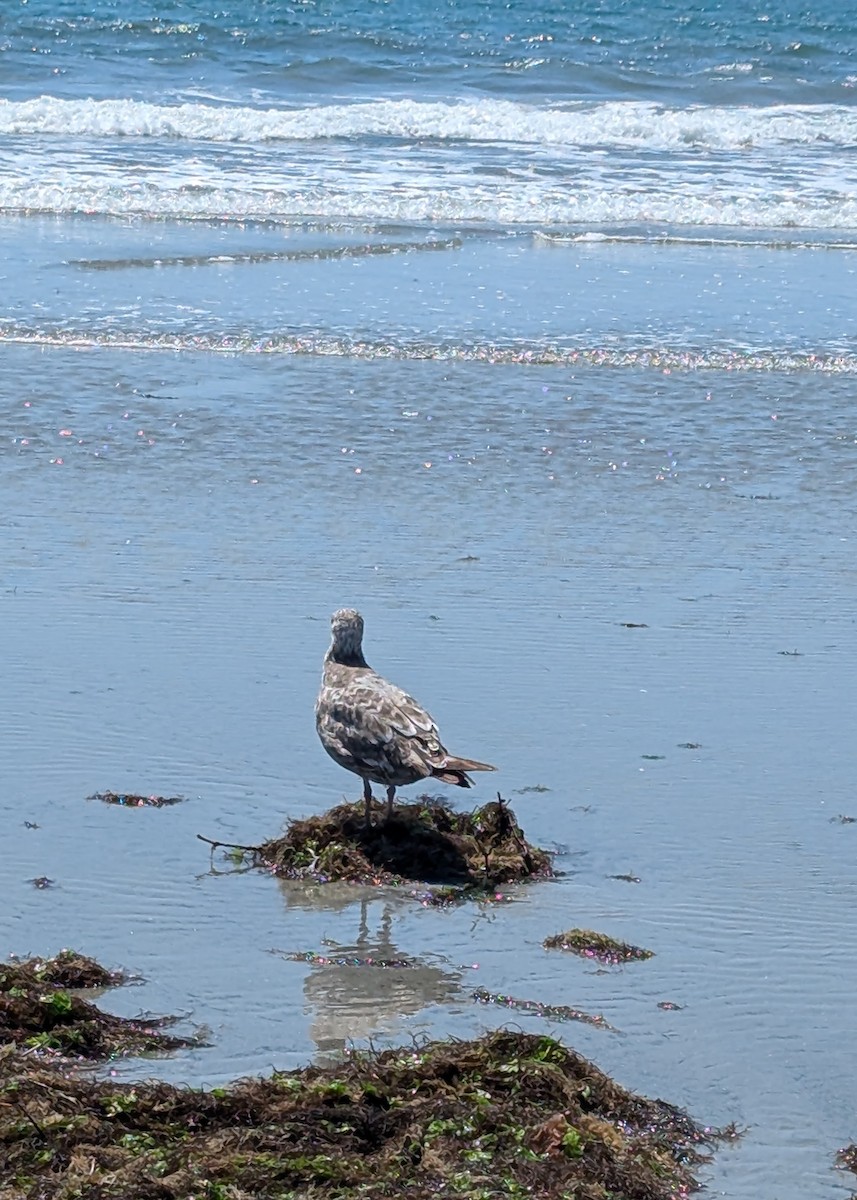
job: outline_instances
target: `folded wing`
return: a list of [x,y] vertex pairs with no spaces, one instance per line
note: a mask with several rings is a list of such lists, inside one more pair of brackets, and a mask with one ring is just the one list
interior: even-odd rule
[[434,720],[415,699],[374,672],[368,671],[340,686],[331,680],[320,696],[318,719],[320,732],[330,752],[344,764],[353,764],[352,769],[363,767],[390,781],[434,777],[446,782],[466,787],[472,785],[465,772],[472,770],[493,770],[493,766],[449,754],[443,746]]

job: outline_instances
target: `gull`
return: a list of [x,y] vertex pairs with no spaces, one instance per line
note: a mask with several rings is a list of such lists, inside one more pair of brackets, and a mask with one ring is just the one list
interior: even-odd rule
[[324,659],[322,682],[316,705],[316,727],[325,751],[340,765],[363,778],[366,827],[371,827],[372,782],[386,786],[388,821],[392,814],[396,788],[429,778],[466,788],[474,785],[466,772],[496,770],[488,764],[451,755],[444,747],[433,719],[412,697],[374,671],[365,661],[362,648],[364,621],[357,610],[338,609],[331,618],[332,640]]

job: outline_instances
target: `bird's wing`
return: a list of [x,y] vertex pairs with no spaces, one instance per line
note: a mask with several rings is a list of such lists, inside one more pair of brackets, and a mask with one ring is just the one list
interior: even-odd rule
[[319,701],[320,724],[324,721],[326,737],[336,742],[344,753],[369,765],[400,765],[426,776],[447,757],[433,719],[413,697],[372,671],[363,671],[338,684],[331,679],[323,689]]

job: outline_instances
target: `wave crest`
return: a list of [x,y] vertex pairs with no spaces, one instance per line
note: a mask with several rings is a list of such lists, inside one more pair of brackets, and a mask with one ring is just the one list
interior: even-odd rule
[[726,151],[781,146],[850,146],[857,142],[857,108],[836,105],[720,106],[669,107],[648,102],[618,101],[536,106],[501,100],[438,102],[391,100],[282,109],[189,103],[166,106],[131,100],[68,100],[44,96],[26,101],[0,100],[0,134],[100,138],[152,138],[244,143],[362,137],[525,144],[530,146],[617,147],[658,150],[699,149]]

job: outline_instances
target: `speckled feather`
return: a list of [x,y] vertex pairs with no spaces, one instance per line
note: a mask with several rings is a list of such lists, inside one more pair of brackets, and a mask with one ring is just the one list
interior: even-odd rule
[[324,748],[338,764],[370,781],[395,788],[430,777],[463,787],[473,786],[466,771],[495,770],[493,766],[449,754],[443,745],[433,719],[415,699],[374,671],[365,661],[362,650],[363,620],[355,610],[339,610],[332,618],[333,641],[325,657],[322,683],[316,706],[317,729]]

